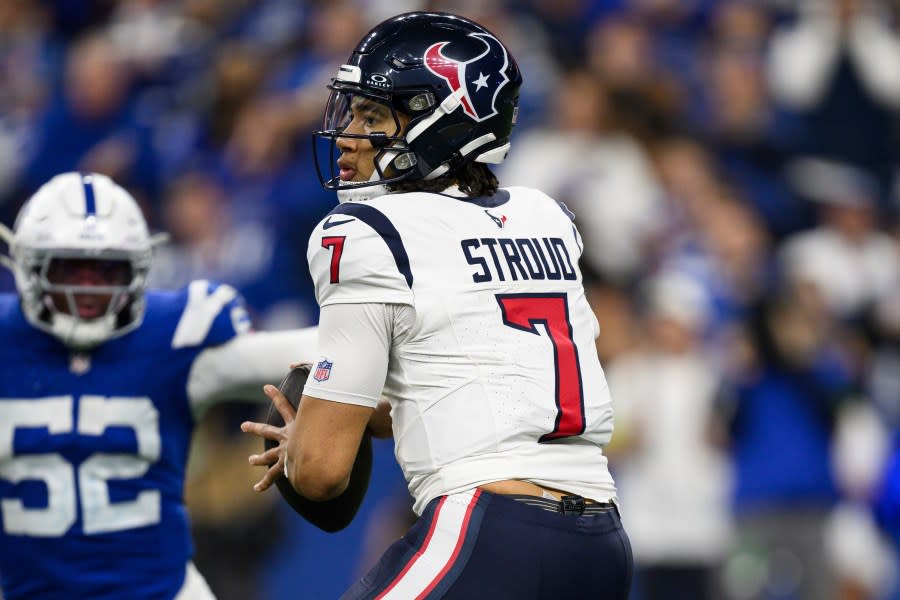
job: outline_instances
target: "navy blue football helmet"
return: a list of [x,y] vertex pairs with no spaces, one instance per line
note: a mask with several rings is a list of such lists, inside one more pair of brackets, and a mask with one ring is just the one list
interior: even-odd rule
[[[494,35],[473,21],[452,14],[433,12],[411,12],[388,19],[371,30],[355,48],[347,64],[342,65],[329,87],[332,91],[326,108],[323,129],[313,133],[315,162],[321,183],[327,189],[342,189],[392,183],[404,180],[433,179],[469,161],[495,164],[504,161],[510,146],[509,137],[516,120],[522,78],[515,60],[506,48]],[[375,172],[369,182],[342,182],[337,174],[336,161],[339,152],[335,143],[338,137],[367,138],[380,150],[375,159]],[[358,95],[389,106],[397,126],[394,132],[378,132],[373,135],[341,133],[349,122],[351,100]],[[318,155],[325,150],[321,139],[329,140],[327,168]],[[398,111],[410,117],[406,130],[401,133]]]

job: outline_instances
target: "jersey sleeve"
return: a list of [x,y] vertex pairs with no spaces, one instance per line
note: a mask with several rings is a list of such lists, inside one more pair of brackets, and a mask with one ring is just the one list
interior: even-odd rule
[[[318,357],[313,363],[312,371],[304,389],[304,394],[321,399],[375,408],[379,400],[388,370],[388,363],[399,306],[376,303],[336,304],[323,308],[320,315]],[[406,312],[412,309],[402,307]]]
[[203,350],[193,362],[187,384],[188,397],[196,419],[211,405],[218,402],[232,400],[255,400],[263,402],[269,400],[262,392],[262,386],[267,383],[275,384],[282,379],[292,363],[311,362],[316,355],[318,328],[312,328],[272,331],[256,331],[237,336],[223,344]]
[[320,308],[333,304],[364,303],[413,304],[412,285],[413,280],[409,260],[401,235],[384,213],[364,203],[345,203],[337,207],[316,227],[310,238],[307,255],[311,275]]
[[251,330],[251,323],[243,298],[233,287],[204,280],[198,280],[190,283],[187,288],[187,299],[170,344],[173,349],[189,347],[208,347],[220,345]]

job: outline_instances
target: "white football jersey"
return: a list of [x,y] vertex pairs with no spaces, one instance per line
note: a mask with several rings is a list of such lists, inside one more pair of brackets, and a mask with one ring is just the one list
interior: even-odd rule
[[[613,422],[610,395],[594,344],[600,328],[585,297],[578,263],[582,250],[581,239],[566,208],[536,189],[503,188],[490,198],[465,198],[453,187],[445,193],[400,193],[339,205],[314,229],[307,254],[320,305],[375,303],[412,307],[385,314],[406,315],[406,321],[388,328],[384,347],[391,349],[382,393],[390,399],[397,459],[404,472],[418,512],[435,496],[463,491],[491,481],[519,478],[605,502],[616,495],[602,447],[610,440]],[[366,354],[357,351],[353,356],[321,356],[307,384],[306,393],[319,398],[374,406],[377,395],[343,388],[337,369],[365,368]]]

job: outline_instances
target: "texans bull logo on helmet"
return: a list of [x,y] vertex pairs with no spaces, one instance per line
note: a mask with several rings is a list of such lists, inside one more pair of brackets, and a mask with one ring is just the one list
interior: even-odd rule
[[[444,52],[445,47],[451,43],[446,41],[433,44],[425,51],[424,62],[429,71],[445,80],[454,94],[461,90],[461,101],[464,111],[477,122],[483,121],[497,114],[496,99],[499,92],[509,80],[505,73],[509,60],[506,50],[498,40],[490,35],[482,33],[472,33],[468,36],[481,40],[486,46],[482,53],[468,60],[460,61],[447,56]],[[502,56],[502,62],[497,60]]]

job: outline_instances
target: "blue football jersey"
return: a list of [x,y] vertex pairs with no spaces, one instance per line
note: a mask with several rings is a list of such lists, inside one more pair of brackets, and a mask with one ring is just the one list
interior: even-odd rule
[[194,420],[186,387],[193,361],[205,349],[228,341],[249,327],[242,299],[230,287],[197,281],[180,291],[148,292],[143,325],[126,335],[106,342],[85,356],[75,356],[57,339],[27,324],[15,295],[0,294],[0,456],[0,585],[7,600],[30,598],[58,599],[89,598],[173,598],[183,583],[184,568],[192,553],[189,524],[183,499],[184,478]]

